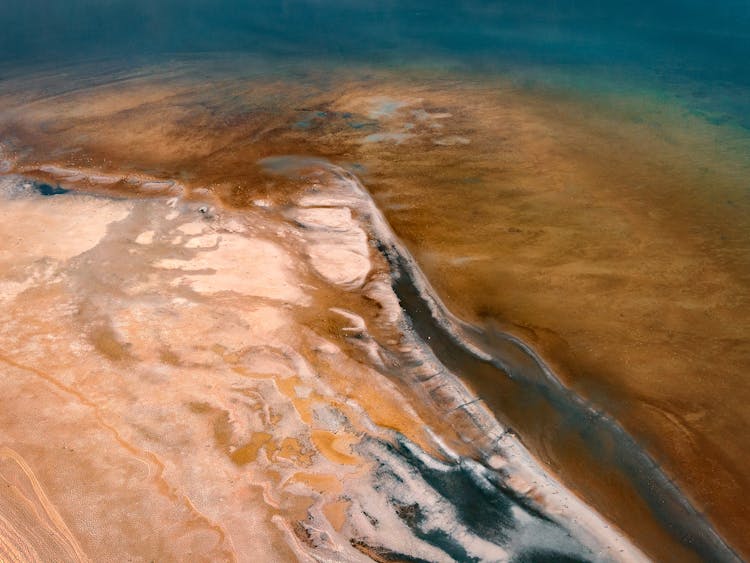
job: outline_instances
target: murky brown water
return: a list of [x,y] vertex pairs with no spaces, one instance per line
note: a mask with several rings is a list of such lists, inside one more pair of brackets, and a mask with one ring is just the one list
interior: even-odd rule
[[[407,150],[408,144],[367,150],[372,159],[367,184],[450,307],[466,320],[512,332],[535,344],[574,390],[620,421],[646,447],[725,534],[745,550],[747,515],[739,499],[748,488],[745,434],[749,390],[744,377],[750,363],[750,349],[747,338],[750,227],[748,217],[746,141],[730,139],[732,135],[654,106],[652,120],[642,124],[624,106],[584,108],[568,100],[483,91],[437,98],[430,109],[462,116],[466,120],[454,132],[472,142],[449,150],[429,145]],[[499,395],[494,381],[476,380],[476,390],[524,436],[535,441],[537,451],[570,480],[602,501],[613,491],[614,480],[595,484],[584,465],[578,464],[575,443],[561,444],[555,429],[537,427],[532,409]],[[632,522],[646,516],[626,501],[607,504],[606,512]],[[397,100],[424,95],[416,88],[392,94]]]
[[[601,98],[584,103],[553,93],[532,93],[471,78],[358,72],[292,76],[280,71],[275,79],[228,76],[217,62],[204,66],[151,70],[113,82],[110,75],[95,72],[75,78],[55,72],[6,81],[0,94],[0,129],[14,168],[39,177],[92,187],[89,179],[78,180],[58,167],[167,177],[217,194],[227,205],[243,207],[262,200],[281,205],[298,189],[293,182],[264,172],[256,161],[269,155],[296,154],[323,156],[356,172],[449,307],[468,322],[517,334],[538,348],[568,386],[619,421],[643,445],[735,548],[747,553],[748,516],[738,499],[750,490],[745,470],[749,440],[741,430],[747,427],[750,390],[743,377],[750,364],[748,283],[750,275],[746,140],[728,128],[714,127],[655,100],[636,112],[626,98]],[[623,498],[618,480],[592,479],[578,461],[577,444],[561,442],[555,428],[535,425],[534,409],[508,403],[488,380],[469,381],[501,420],[516,429],[537,456],[652,553],[663,556],[675,552],[643,506]],[[98,340],[103,350],[116,354],[104,332]],[[109,190],[133,191],[123,181]]]

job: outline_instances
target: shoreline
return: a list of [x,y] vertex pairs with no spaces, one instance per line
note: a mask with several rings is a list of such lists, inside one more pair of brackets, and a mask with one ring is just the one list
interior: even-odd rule
[[[476,341],[482,338],[481,330],[455,317],[440,299],[410,253],[398,239],[367,190],[354,174],[331,165],[342,177],[355,184],[371,208],[369,221],[392,268],[394,290],[413,329],[443,364],[451,364],[451,358],[461,354],[466,358],[455,363],[464,364],[464,369],[453,370],[461,381],[471,380],[470,371],[479,363],[491,364],[497,371],[497,376],[523,380],[523,384],[534,386],[558,409],[575,418],[582,430],[585,423],[595,420],[602,434],[616,438],[610,442],[617,446],[617,451],[601,461],[603,465],[612,464],[616,458],[627,462],[623,468],[638,491],[668,529],[675,539],[702,557],[718,561],[737,562],[741,559],[654,460],[626,431],[617,421],[595,407],[566,387],[528,343],[509,333],[494,333],[504,342],[494,348]],[[422,307],[428,308],[431,319],[427,320]]]

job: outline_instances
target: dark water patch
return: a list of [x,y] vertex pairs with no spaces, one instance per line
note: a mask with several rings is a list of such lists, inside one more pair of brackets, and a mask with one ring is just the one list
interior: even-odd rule
[[371,545],[361,540],[353,539],[350,542],[353,547],[379,563],[431,563],[427,560],[423,559],[385,548],[381,546]]
[[441,549],[453,559],[456,561],[470,563],[479,563],[480,559],[476,557],[471,557],[461,545],[453,539],[452,535],[444,530],[436,529],[425,530],[421,528],[414,528],[417,537]]
[[[507,496],[503,490],[488,481],[484,482],[463,463],[452,465],[432,463],[428,465],[401,442],[395,451],[412,467],[416,469],[427,484],[444,498],[450,500],[461,521],[483,537],[499,545],[507,544],[509,537],[508,530],[515,526],[515,520],[511,512],[514,501]],[[416,525],[420,523],[418,509],[413,520]]]
[[65,194],[69,192],[70,190],[63,188],[59,186],[52,186],[48,184],[35,184],[34,189],[42,195],[47,197],[52,196]]
[[291,126],[295,129],[314,129],[324,125],[342,121],[348,128],[356,130],[369,129],[379,129],[379,121],[367,119],[365,116],[355,115],[349,112],[341,112],[326,110],[315,110],[304,108],[299,108],[295,111],[300,111],[300,118]]
[[586,560],[571,556],[562,555],[556,552],[549,550],[529,550],[519,555],[512,558],[510,563],[585,563]]
[[[736,562],[741,560],[716,532],[702,514],[696,510],[658,465],[616,421],[594,408],[561,384],[539,356],[527,345],[513,336],[496,331],[488,335],[480,335],[482,351],[491,355],[491,361],[479,358],[468,350],[460,338],[437,322],[430,308],[417,288],[411,265],[402,256],[387,252],[395,272],[393,287],[415,331],[445,366],[468,382],[501,420],[516,422],[526,420],[526,427],[517,429],[521,436],[535,435],[537,445],[552,436],[553,447],[548,453],[559,466],[560,459],[554,459],[554,449],[573,449],[578,457],[576,467],[587,467],[585,477],[578,476],[582,491],[586,494],[586,483],[615,484],[624,500],[631,494],[647,506],[657,525],[688,553],[694,554],[699,560]],[[647,550],[662,546],[646,545]]]
[[569,532],[547,518],[528,508],[524,501],[510,495],[497,474],[472,460],[462,458],[447,463],[433,458],[399,434],[393,443],[373,438],[366,439],[360,446],[361,451],[378,462],[374,473],[376,490],[387,495],[395,513],[419,539],[439,549],[456,561],[479,561],[474,550],[478,543],[489,542],[509,551],[549,550],[562,558],[574,556],[576,560],[588,560],[589,551],[572,537]]
[[298,129],[309,129],[314,128],[322,124],[326,117],[328,117],[328,113],[324,111],[304,109],[300,110],[302,114],[300,119],[294,123],[293,128]]
[[365,129],[366,128],[377,129],[379,125],[377,122],[359,122],[347,121],[347,125],[351,128],[357,130]]
[[285,175],[294,178],[298,178],[302,171],[308,168],[317,167],[327,168],[330,164],[327,160],[315,157],[287,155],[277,156],[267,157],[259,160],[259,164],[266,170],[271,173]]
[[38,196],[49,197],[66,194],[72,190],[64,188],[59,185],[52,185],[36,179],[29,177],[17,175],[4,175],[0,174],[0,196],[4,199],[20,199],[37,198]]

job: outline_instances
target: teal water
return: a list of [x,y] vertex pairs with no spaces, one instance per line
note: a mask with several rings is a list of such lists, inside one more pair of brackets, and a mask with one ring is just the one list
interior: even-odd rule
[[750,81],[750,3],[734,0],[717,2],[658,0],[653,2],[544,0],[533,2],[428,1],[274,0],[162,0],[73,0],[59,3],[49,0],[10,0],[0,4],[0,60],[5,63],[45,62],[58,64],[83,59],[129,57],[158,58],[168,54],[231,51],[295,60],[322,59],[340,63],[426,64],[518,73],[520,80],[553,80],[556,84],[621,88],[643,83],[686,99],[697,110],[711,113],[711,118],[750,127],[750,98],[746,94]]

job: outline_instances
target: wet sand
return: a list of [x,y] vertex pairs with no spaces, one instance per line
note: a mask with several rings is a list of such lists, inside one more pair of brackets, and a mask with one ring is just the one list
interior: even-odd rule
[[[287,203],[299,187],[292,180],[263,170],[260,158],[286,154],[322,155],[357,172],[452,312],[486,329],[484,339],[492,344],[492,330],[509,331],[535,346],[567,387],[622,424],[737,550],[745,551],[743,530],[748,526],[738,498],[750,488],[744,475],[747,386],[740,379],[747,365],[747,199],[741,190],[746,164],[741,158],[744,140],[656,102],[646,120],[623,100],[598,100],[601,107],[585,106],[557,94],[535,95],[500,84],[494,90],[478,83],[432,75],[413,80],[391,74],[288,77],[279,72],[278,80],[229,77],[221,72],[175,65],[170,70],[129,75],[108,86],[112,75],[94,73],[76,83],[80,89],[56,93],[66,81],[55,73],[6,81],[1,95],[3,132],[9,166],[48,181],[95,189],[98,176],[116,174],[116,182],[104,181],[108,192],[148,194],[148,183],[131,181],[143,175],[204,189],[234,207]],[[467,381],[501,420],[517,431],[534,454],[649,552],[664,558],[678,550],[646,503],[629,497],[619,477],[589,474],[587,443],[563,425],[538,424],[537,404],[516,401],[521,395],[499,392],[496,381],[478,376]],[[113,347],[105,331],[101,349]],[[89,170],[80,179],[69,170]]]

